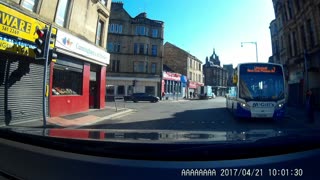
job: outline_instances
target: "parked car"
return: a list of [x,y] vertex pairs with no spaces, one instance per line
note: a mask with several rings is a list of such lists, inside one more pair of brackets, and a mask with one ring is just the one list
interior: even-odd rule
[[159,101],[159,97],[154,96],[146,93],[135,93],[130,96],[125,96],[125,101],[132,101],[136,103],[136,102],[140,101],[144,101],[157,102]]

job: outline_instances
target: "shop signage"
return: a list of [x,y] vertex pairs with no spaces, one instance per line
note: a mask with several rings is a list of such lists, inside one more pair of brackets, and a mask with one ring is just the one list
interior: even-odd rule
[[164,72],[163,73],[163,79],[168,80],[179,81],[182,79],[180,77],[182,76],[178,73]]
[[197,84],[198,83],[194,82],[189,81],[189,86],[188,87],[192,89],[196,89],[197,88]]
[[16,54],[32,57],[34,57],[34,53],[33,49],[36,47],[34,42],[37,37],[37,35],[35,32],[37,28],[43,28],[47,25],[40,21],[26,15],[8,7],[4,5],[0,4],[0,50]]
[[38,28],[43,29],[46,25],[46,24],[40,21],[28,16],[8,7],[1,4],[0,5],[0,33],[2,33],[21,38],[21,39],[26,40],[32,42],[37,38],[36,29]]
[[72,52],[74,52],[81,55],[89,58],[104,64],[109,64],[110,58],[110,54],[91,44],[75,36],[65,32],[59,29],[57,33],[56,43],[56,47]]
[[35,45],[26,41],[20,40],[17,38],[12,37],[4,35],[0,33],[0,50],[5,51],[12,53],[28,56],[34,57],[34,53],[33,49],[35,48]]

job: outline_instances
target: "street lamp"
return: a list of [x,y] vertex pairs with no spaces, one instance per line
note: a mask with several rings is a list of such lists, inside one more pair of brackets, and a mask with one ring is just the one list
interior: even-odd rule
[[255,44],[256,50],[256,62],[258,62],[258,55],[257,42],[241,42],[241,47],[242,47],[244,46],[242,45],[246,43]]

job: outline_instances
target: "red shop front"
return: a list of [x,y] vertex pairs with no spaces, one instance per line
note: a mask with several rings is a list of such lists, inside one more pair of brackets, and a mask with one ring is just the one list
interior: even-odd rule
[[102,49],[99,48],[94,45],[82,40],[77,37],[58,29],[56,41],[56,45],[58,56],[56,62],[52,62],[50,68],[50,80],[49,113],[51,117],[67,115],[86,111],[91,108],[98,109],[103,109],[105,106],[106,71],[106,66],[109,61],[110,55]]

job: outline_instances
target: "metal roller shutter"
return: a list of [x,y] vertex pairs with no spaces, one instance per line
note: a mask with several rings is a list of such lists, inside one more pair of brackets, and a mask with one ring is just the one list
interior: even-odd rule
[[0,56],[0,66],[4,65],[5,67],[0,68],[1,73],[0,78],[0,124],[9,124],[17,122],[28,121],[38,119],[42,119],[42,109],[43,105],[42,101],[43,93],[43,77],[44,65],[37,63],[33,60],[29,60],[23,59],[18,61],[12,60],[17,58],[4,58]]

